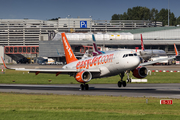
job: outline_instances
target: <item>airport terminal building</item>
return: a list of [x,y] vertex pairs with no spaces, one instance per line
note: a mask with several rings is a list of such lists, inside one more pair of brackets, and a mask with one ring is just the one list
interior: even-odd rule
[[[91,33],[97,34],[97,45],[102,47],[115,48],[130,48],[134,49],[136,47],[140,47],[140,34],[143,34],[144,44],[145,44],[145,48],[150,49],[164,49],[167,53],[172,54],[174,49],[173,46],[174,42],[177,46],[177,48],[180,48],[180,27],[162,27],[162,22],[155,22],[143,20],[92,20],[92,18],[60,18],[57,20],[44,20],[22,19],[0,19],[0,46],[4,48],[4,54],[8,59],[8,56],[15,60],[19,59],[18,55],[28,56],[35,57],[39,56],[44,57],[63,57],[64,53],[61,42],[57,43],[57,41],[51,41],[54,37],[56,32],[64,32],[68,33],[81,34],[81,38],[85,34]],[[78,51],[80,46],[92,46],[92,41],[85,38],[81,39],[75,38],[71,38],[69,41],[74,51]],[[101,37],[105,35],[107,37]],[[7,62],[12,62],[11,60]],[[59,43],[60,49],[58,46]]]

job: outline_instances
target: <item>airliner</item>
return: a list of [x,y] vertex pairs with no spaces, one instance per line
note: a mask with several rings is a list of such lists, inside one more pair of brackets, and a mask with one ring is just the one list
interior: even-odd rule
[[[143,78],[147,76],[147,68],[143,66],[155,63],[161,61],[174,58],[177,56],[173,56],[169,58],[161,59],[154,61],[144,63],[140,63],[140,60],[139,55],[138,57],[136,53],[131,53],[131,50],[112,51],[110,52],[91,57],[85,58],[87,59],[82,59],[78,60],[75,56],[69,43],[65,34],[66,33],[61,33],[62,40],[64,48],[65,55],[66,61],[67,64],[62,67],[63,68],[55,69],[35,69],[15,68],[9,68],[5,63],[2,57],[3,64],[6,69],[8,69],[20,71],[28,71],[31,73],[35,73],[36,76],[40,73],[52,73],[56,75],[57,76],[60,74],[69,74],[69,75],[74,77],[77,82],[81,83],[80,88],[82,90],[88,90],[90,85],[86,84],[93,79],[97,78],[108,77],[116,75],[119,75],[121,79],[118,82],[118,87],[122,87],[120,86],[126,87],[126,81],[123,81],[123,79],[125,71],[132,71],[134,77],[139,78]],[[178,54],[176,49],[176,55]]]
[[164,50],[154,49],[145,49],[143,41],[142,33],[141,35],[141,50],[139,51],[140,55],[144,60],[148,60],[152,57],[165,56],[167,56],[166,52]]
[[[141,59],[142,57],[141,61],[142,59],[146,61],[153,57],[166,56],[167,56],[166,52],[164,50],[154,49],[145,49],[144,46],[142,35],[141,33],[141,48],[140,50],[136,49],[136,50],[131,49],[132,51],[137,53],[138,57],[139,55]],[[97,55],[106,53],[109,51],[99,51],[97,48],[96,41],[94,36],[92,33],[93,43],[93,50],[92,54],[93,56],[97,56]]]

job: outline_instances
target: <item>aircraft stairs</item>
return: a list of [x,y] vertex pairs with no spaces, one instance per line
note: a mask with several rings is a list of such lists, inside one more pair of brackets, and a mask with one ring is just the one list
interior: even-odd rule
[[17,61],[25,57],[21,54],[5,54],[10,57],[15,61]]

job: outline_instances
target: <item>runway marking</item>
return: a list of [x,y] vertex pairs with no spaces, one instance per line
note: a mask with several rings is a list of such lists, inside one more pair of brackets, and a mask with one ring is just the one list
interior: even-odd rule
[[180,72],[179,70],[173,70],[175,71],[171,70],[152,70],[152,72]]

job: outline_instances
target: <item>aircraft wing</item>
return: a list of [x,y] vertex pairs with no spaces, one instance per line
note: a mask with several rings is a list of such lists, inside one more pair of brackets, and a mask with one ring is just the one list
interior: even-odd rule
[[[81,69],[71,69],[57,68],[51,68],[47,69],[49,68],[43,69],[45,68],[39,69],[32,69],[18,68],[14,68],[14,70],[21,71],[29,71],[31,73],[37,73],[35,72],[42,73],[74,73],[82,71],[83,69],[79,70]],[[84,69],[85,70],[91,72],[100,72],[100,69]]]
[[[45,73],[56,74],[57,77],[60,73],[61,74],[76,73],[77,73],[83,70],[82,68],[81,70],[79,69],[70,69],[56,68],[51,68],[47,69],[49,68],[36,69],[32,69],[18,68],[11,68],[5,67],[8,69],[20,71],[28,71],[30,73],[35,73],[35,75],[38,75],[40,73]],[[92,73],[100,73],[100,69],[84,69],[86,71],[88,71]]]
[[97,74],[99,72],[100,74],[100,69],[96,68],[98,69],[72,69],[58,68],[48,68],[50,69],[46,68],[32,69],[18,68],[11,68],[7,67],[2,57],[1,57],[5,68],[7,69],[21,71],[27,71],[31,73],[35,73],[36,75],[40,73],[50,73],[54,74],[52,73],[56,74],[56,76],[60,74],[76,73],[77,73],[83,70],[88,71],[94,73],[96,72]]
[[139,66],[142,66],[151,65],[155,63],[157,63],[163,61],[173,59],[177,57],[175,56],[172,57],[159,59],[154,61],[152,61],[139,64]]

